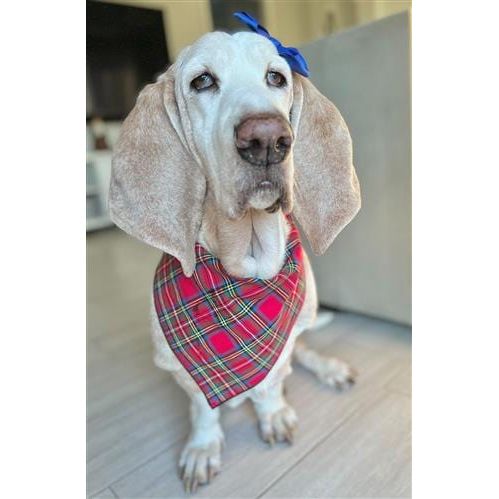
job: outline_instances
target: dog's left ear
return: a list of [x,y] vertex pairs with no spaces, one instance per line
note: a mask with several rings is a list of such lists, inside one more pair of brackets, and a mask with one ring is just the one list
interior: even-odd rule
[[294,147],[295,183],[295,203],[293,212],[302,227],[315,254],[323,254],[339,233],[353,218],[360,208],[361,201],[359,184],[352,161],[352,143],[348,129],[341,115],[333,103],[320,93],[309,80],[295,73],[293,77],[294,100],[291,113],[291,122],[295,132],[296,140]]

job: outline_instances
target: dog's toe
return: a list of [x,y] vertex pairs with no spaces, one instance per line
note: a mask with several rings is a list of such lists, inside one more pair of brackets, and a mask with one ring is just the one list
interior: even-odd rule
[[188,442],[184,448],[179,462],[181,478],[183,482],[186,493],[195,493],[199,485],[204,485],[210,482],[216,474],[220,473],[221,465],[221,456],[222,440],[215,440],[206,445],[200,445],[193,442]]
[[327,385],[335,388],[340,391],[350,388],[354,384],[357,377],[356,371],[348,364],[336,358],[332,357],[330,358],[321,358],[321,364],[317,370],[317,375],[320,381]]
[[281,442],[285,441],[292,445],[293,441],[293,434],[297,424],[297,417],[293,408],[287,405],[273,413],[267,413],[259,416],[259,423],[260,433],[263,440],[272,446],[276,442]]

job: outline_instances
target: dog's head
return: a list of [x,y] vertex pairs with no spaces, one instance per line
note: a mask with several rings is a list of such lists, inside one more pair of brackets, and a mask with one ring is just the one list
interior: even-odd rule
[[351,138],[339,111],[304,77],[294,74],[269,40],[254,33],[227,34],[216,32],[206,35],[182,51],[176,62],[153,84],[147,86],[139,95],[136,105],[124,123],[114,155],[110,194],[110,213],[116,224],[129,233],[178,258],[186,275],[192,275],[195,263],[194,246],[201,222],[204,198],[209,189],[221,212],[231,219],[239,218],[250,208],[272,211],[280,207],[286,213],[293,211],[315,252],[323,253],[343,227],[353,218],[360,206],[359,186],[352,163]]

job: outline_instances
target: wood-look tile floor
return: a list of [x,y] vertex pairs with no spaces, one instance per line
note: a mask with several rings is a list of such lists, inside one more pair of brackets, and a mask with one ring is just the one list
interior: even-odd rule
[[[322,330],[306,333],[309,343],[325,354],[335,355],[348,361],[359,370],[358,382],[352,390],[340,394],[320,385],[312,375],[297,366],[287,381],[287,398],[297,411],[300,421],[293,446],[280,444],[270,448],[259,439],[255,416],[249,402],[236,409],[222,411],[222,422],[226,438],[222,472],[209,486],[200,488],[195,496],[232,498],[247,497],[409,497],[411,492],[411,338],[410,328],[353,314],[337,312],[333,322]],[[89,497],[185,497],[177,472],[177,459],[189,430],[188,398],[169,374],[156,368],[153,363],[148,321],[151,280],[160,253],[127,236],[116,229],[90,234],[87,239],[87,492]]]

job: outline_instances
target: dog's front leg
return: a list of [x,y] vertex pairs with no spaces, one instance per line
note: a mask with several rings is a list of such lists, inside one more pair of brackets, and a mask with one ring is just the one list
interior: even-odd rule
[[212,409],[208,404],[203,394],[199,393],[192,396],[191,401],[191,432],[188,440],[181,454],[179,463],[184,487],[187,492],[195,492],[198,485],[207,483],[220,471],[221,463],[221,452],[224,440],[223,432],[219,422],[219,408]]
[[297,421],[297,417],[295,411],[287,402],[284,397],[283,390],[283,382],[281,381],[259,394],[252,395],[252,399],[259,422],[259,428],[262,439],[271,445],[276,441],[282,441],[293,442],[293,432],[296,427]]

